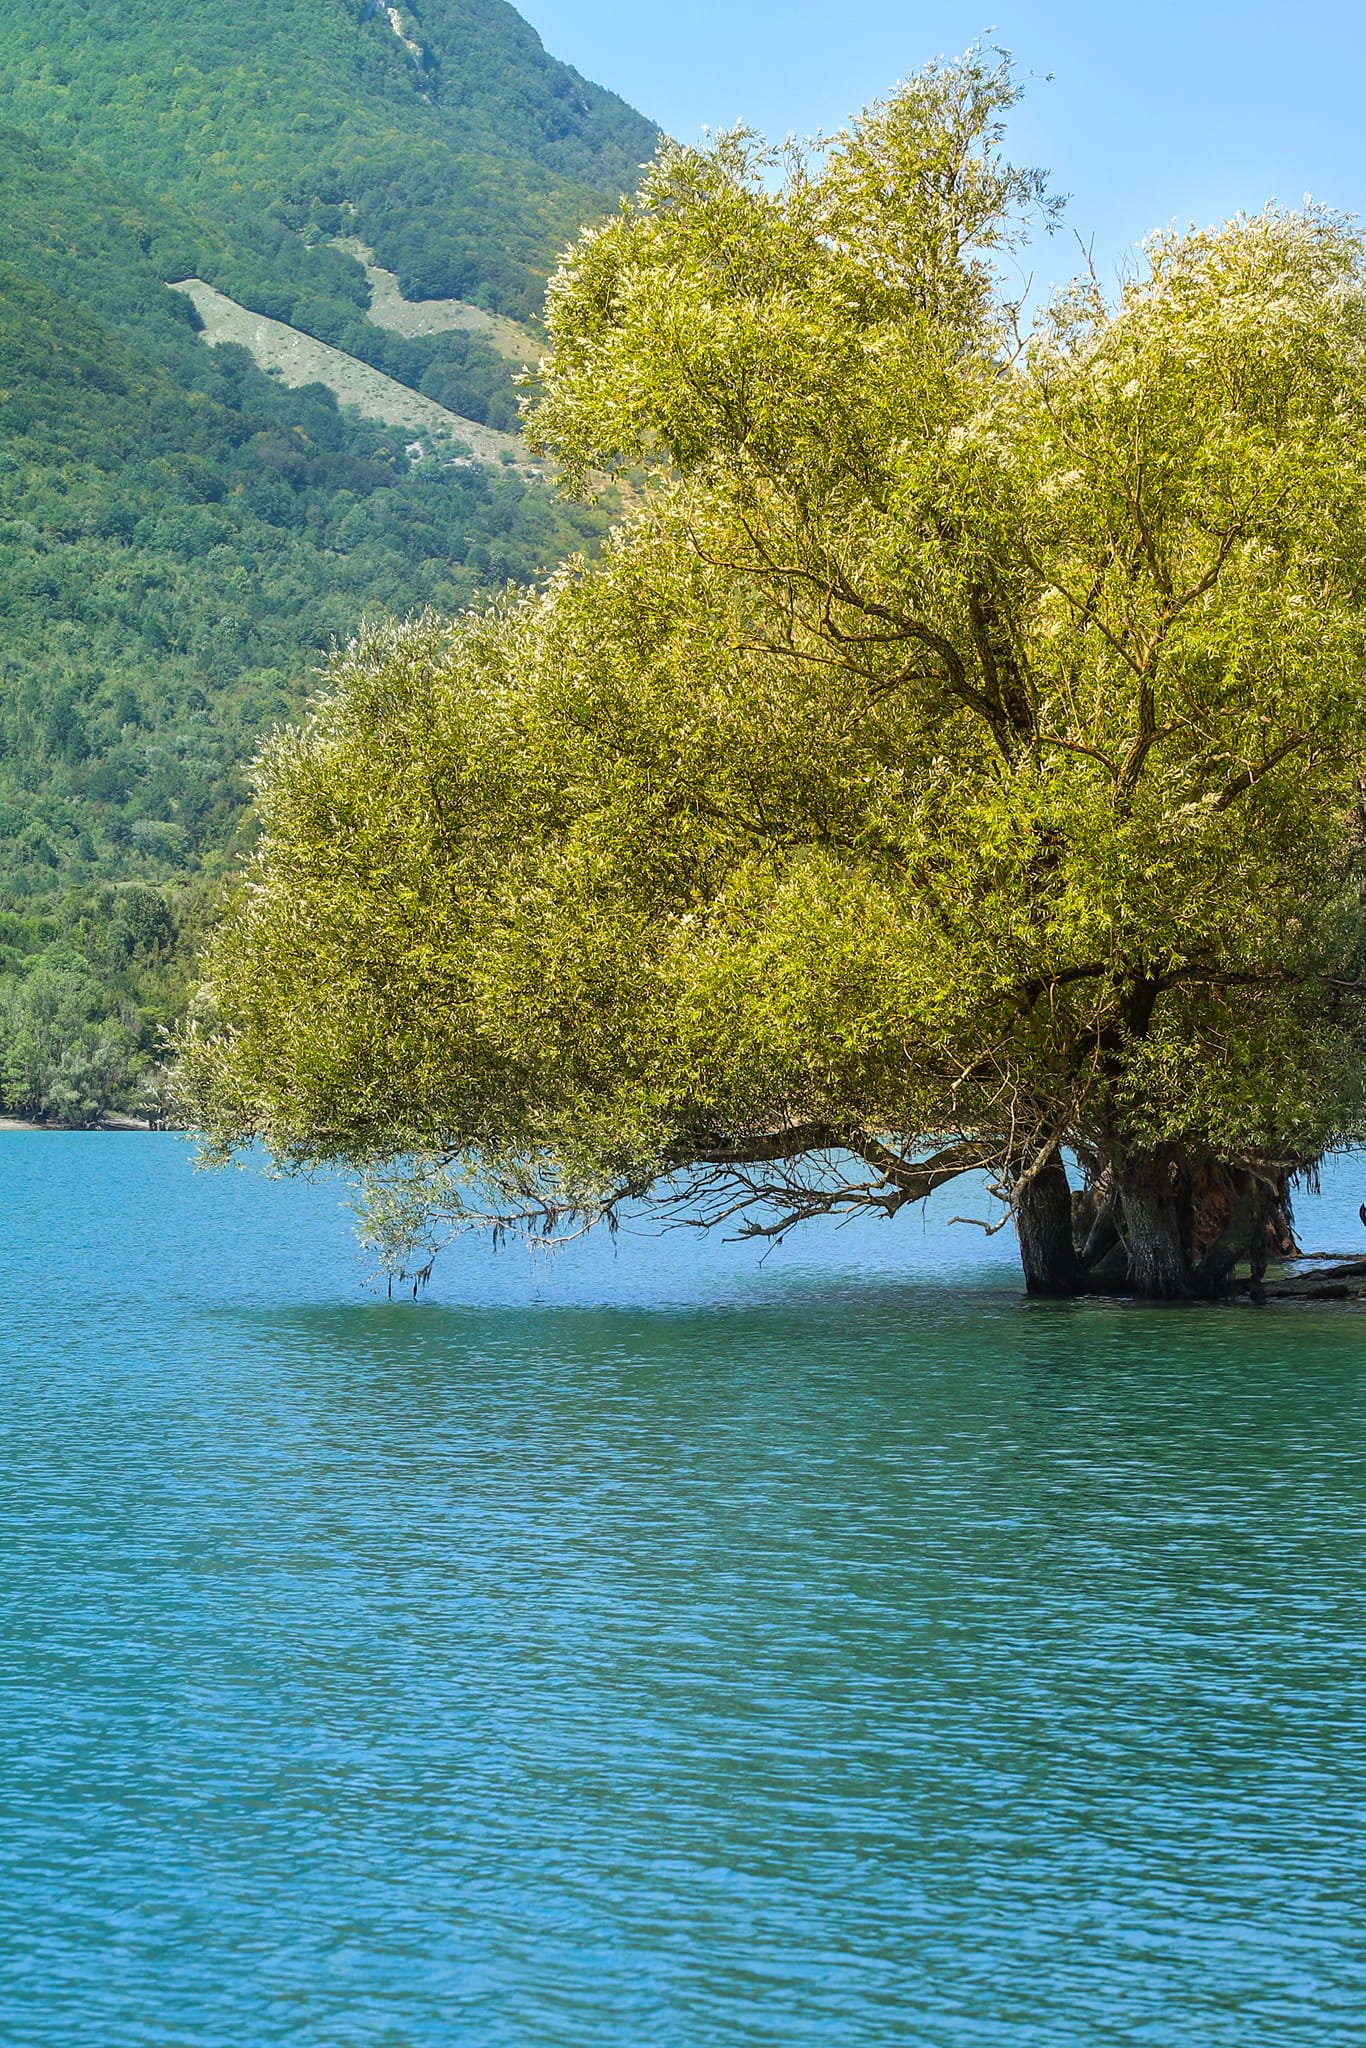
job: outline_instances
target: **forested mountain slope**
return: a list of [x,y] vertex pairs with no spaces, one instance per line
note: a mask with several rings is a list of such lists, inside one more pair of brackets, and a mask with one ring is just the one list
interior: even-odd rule
[[[459,610],[491,585],[533,578],[605,530],[605,514],[568,508],[515,466],[451,464],[446,450],[410,460],[406,432],[344,412],[321,385],[293,391],[258,369],[243,348],[205,346],[191,301],[163,281],[198,265],[226,274],[233,256],[231,216],[206,221],[12,129],[0,129],[0,801],[0,1109],[73,1121],[136,1098],[135,1080],[182,993],[186,939],[234,845],[245,795],[244,767],[264,730],[299,708],[320,659],[367,615]],[[507,362],[487,339],[461,332],[408,337],[372,325],[357,302],[353,315],[373,358],[392,348],[411,381],[445,404],[508,427],[514,418]]]
[[634,181],[657,140],[654,127],[619,100],[547,55],[534,31],[502,0],[273,0],[253,7],[217,0],[44,0],[0,15],[0,92],[8,119],[50,144],[91,157],[160,198],[172,197],[222,233],[181,265],[256,309],[342,346],[336,323],[365,301],[364,273],[327,241],[344,230],[367,243],[409,297],[458,296],[522,319],[533,316],[558,250]]
[[0,209],[7,235],[0,271],[0,569],[0,799],[9,888],[31,890],[51,879],[181,872],[220,852],[241,806],[240,767],[262,729],[296,703],[321,650],[352,632],[364,611],[457,610],[491,582],[532,577],[596,532],[602,521],[566,509],[515,473],[407,460],[403,433],[343,413],[320,386],[291,391],[258,371],[242,349],[204,347],[191,304],[159,281],[157,257],[177,228],[154,207],[10,132],[0,131]]

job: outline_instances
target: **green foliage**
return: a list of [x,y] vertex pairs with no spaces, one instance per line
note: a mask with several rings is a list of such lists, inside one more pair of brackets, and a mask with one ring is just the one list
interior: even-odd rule
[[[1069,1145],[1115,1208],[1133,1282],[1158,1292],[1216,1283],[1224,1251],[1192,1237],[1196,1188],[1236,1189],[1245,1249],[1256,1186],[1366,1130],[1361,821],[1366,267],[1356,233],[1326,213],[1271,214],[1156,242],[1114,305],[1086,278],[1023,341],[992,267],[1039,184],[1001,162],[999,116],[1015,95],[1007,75],[976,56],[924,74],[826,151],[774,160],[742,133],[701,152],[666,146],[637,198],[572,252],[547,302],[553,354],[534,426],[571,472],[653,463],[648,502],[596,567],[572,566],[548,592],[464,623],[374,634],[337,666],[309,725],[274,744],[260,772],[261,845],[210,956],[211,1012],[186,1044],[187,1087],[220,1148],[261,1136],[286,1161],[344,1158],[378,1170],[413,1154],[418,1180],[454,1164],[481,1177],[484,1208],[546,1223],[610,1212],[631,1192],[775,1230],[822,1208],[901,1206],[966,1166],[986,1165],[1027,1212]],[[381,1207],[380,1240],[412,1206],[401,1179]]]
[[128,1082],[130,1058],[137,1044],[125,1026],[111,1024],[100,1016],[102,991],[92,977],[44,960],[24,980],[0,983],[0,1041],[4,1047],[2,1078],[6,1107],[18,1114],[58,1125],[79,1126],[95,1120],[102,1111],[121,1100]]
[[363,613],[464,607],[491,583],[537,575],[592,532],[521,475],[407,460],[396,432],[344,416],[321,386],[292,391],[258,372],[242,349],[203,347],[188,304],[159,281],[153,258],[160,212],[12,134],[0,131],[0,197],[7,223],[7,255],[0,267],[0,428],[7,458],[0,474],[0,826],[9,888],[39,892],[96,876],[165,878],[219,862],[243,808],[242,770],[263,730],[298,707],[307,669],[353,632]]

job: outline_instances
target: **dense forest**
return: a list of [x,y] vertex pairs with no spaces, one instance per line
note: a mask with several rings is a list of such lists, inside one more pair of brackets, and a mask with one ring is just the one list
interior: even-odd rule
[[245,770],[263,734],[301,709],[321,662],[369,616],[458,611],[506,580],[532,581],[571,550],[597,547],[609,514],[565,505],[521,465],[451,461],[399,431],[345,412],[321,384],[290,390],[236,346],[205,347],[193,306],[166,281],[199,274],[256,310],[311,331],[465,417],[507,430],[518,418],[512,366],[478,333],[398,334],[369,321],[364,269],[330,244],[342,229],[369,242],[409,293],[464,295],[515,315],[533,311],[558,244],[615,195],[654,140],[648,123],[551,60],[510,8],[430,0],[400,41],[385,15],[345,0],[292,0],[262,17],[205,5],[125,8],[58,0],[35,21],[0,23],[0,73],[15,128],[0,128],[0,445],[0,1110],[78,1124],[111,1107],[145,1112],[159,1034],[183,1001],[194,938],[212,911],[214,884],[244,846]]

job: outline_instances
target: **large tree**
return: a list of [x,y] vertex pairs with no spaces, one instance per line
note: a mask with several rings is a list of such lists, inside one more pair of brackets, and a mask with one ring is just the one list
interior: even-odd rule
[[192,1108],[221,1150],[260,1138],[288,1165],[340,1159],[377,1172],[379,1234],[406,1241],[418,1212],[571,1227],[639,1201],[769,1234],[829,1210],[900,1210],[961,1173],[984,1169],[1014,1208],[1028,1286],[1182,1296],[1227,1290],[1240,1259],[1260,1273],[1290,1175],[1366,1131],[1363,887],[1366,263],[1356,230],[1328,212],[1268,212],[1207,232],[1158,236],[1113,296],[1086,275],[1025,332],[1009,280],[1041,182],[1002,159],[1009,72],[979,53],[922,74],[829,145],[773,154],[742,132],[701,150],[665,145],[636,198],[569,252],[547,300],[551,348],[529,425],[571,486],[634,476],[637,507],[604,556],[477,617],[372,632],[340,659],[307,727],[278,736],[260,763],[261,844],[209,956],[208,1009],[185,1047]]

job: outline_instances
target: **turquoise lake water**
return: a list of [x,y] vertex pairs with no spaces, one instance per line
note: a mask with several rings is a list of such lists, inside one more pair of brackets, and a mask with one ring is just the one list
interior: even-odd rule
[[[1024,1303],[1006,1240],[947,1223],[963,1189],[928,1220],[794,1238],[770,1257],[680,1236],[587,1243],[549,1264],[468,1244],[449,1252],[421,1305],[367,1294],[337,1189],[193,1173],[177,1138],[0,1134],[4,1310],[0,1445],[0,2041],[15,2048],[611,2048],[1281,2048],[1366,2042],[1366,1460],[1366,1311],[1334,1306],[1193,1310]],[[1366,1161],[1336,1169],[1306,1235],[1357,1252]]]

